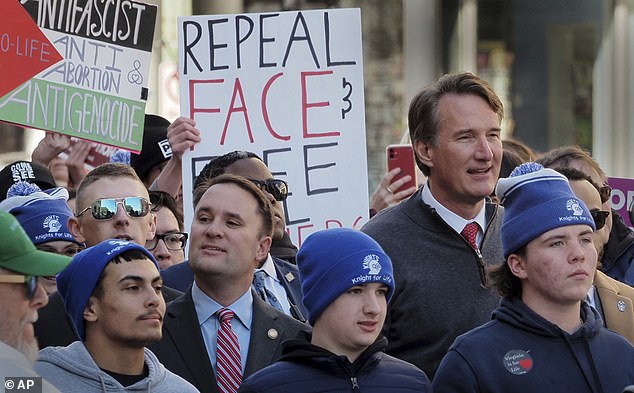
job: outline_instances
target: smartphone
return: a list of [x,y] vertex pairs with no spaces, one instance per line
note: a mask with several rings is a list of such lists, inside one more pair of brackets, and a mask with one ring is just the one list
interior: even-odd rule
[[400,187],[396,190],[391,190],[395,193],[413,187],[417,187],[416,165],[414,157],[414,153],[412,145],[408,144],[392,144],[387,146],[386,150],[387,160],[387,168],[388,172],[395,168],[400,168],[400,173],[392,180],[394,181],[404,176],[410,175],[412,179]]

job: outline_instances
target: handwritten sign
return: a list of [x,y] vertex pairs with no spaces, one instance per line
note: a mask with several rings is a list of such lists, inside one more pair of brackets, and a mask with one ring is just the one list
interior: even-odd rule
[[[151,50],[157,11],[156,6],[129,0],[109,1],[78,0],[70,1],[41,0],[22,0],[22,6],[34,23],[54,47],[45,49],[49,52],[56,51],[64,59],[53,64],[0,98],[0,120],[35,128],[57,132],[79,138],[119,147],[137,152],[141,149]],[[22,30],[0,32],[0,41],[5,38],[9,48],[22,37]],[[41,44],[36,51],[33,40],[24,49],[30,58],[41,57],[45,47]],[[0,51],[0,60],[4,62],[10,52]]]
[[323,10],[187,17],[179,18],[179,66],[181,114],[195,120],[203,138],[193,151],[185,154],[183,174],[184,200],[186,222],[191,223],[191,190],[193,178],[210,159],[234,150],[245,150],[257,153],[266,163],[274,176],[288,181],[291,194],[284,204],[289,234],[297,246],[312,232],[329,227],[359,227],[367,220],[369,208],[367,174],[360,11],[356,9]]

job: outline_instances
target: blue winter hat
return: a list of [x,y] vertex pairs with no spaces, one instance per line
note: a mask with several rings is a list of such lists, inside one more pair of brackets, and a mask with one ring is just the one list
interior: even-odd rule
[[7,193],[7,198],[0,203],[0,210],[6,211],[15,216],[30,238],[35,245],[53,241],[68,241],[78,243],[68,228],[68,220],[73,214],[67,203],[69,195],[65,188],[58,187],[42,191],[37,185],[20,181],[11,186]]
[[303,295],[303,302],[308,312],[309,323],[313,325],[316,320],[329,305],[340,295],[353,286],[368,283],[383,283],[388,286],[387,301],[391,301],[395,288],[392,263],[379,244],[369,236],[357,230],[342,228],[335,228],[318,231],[310,235],[303,243],[297,254],[297,262]]
[[77,334],[81,341],[85,341],[85,329],[83,313],[90,297],[93,293],[104,269],[108,263],[127,251],[138,250],[144,253],[156,266],[159,271],[158,263],[152,254],[145,248],[135,243],[116,239],[109,239],[82,251],[74,256],[70,264],[57,277],[57,287],[64,304],[66,311],[70,318]]
[[545,232],[560,227],[574,225],[587,225],[596,230],[594,221],[586,205],[576,197],[571,188],[566,177],[554,170],[545,168],[542,165],[532,162],[522,164],[514,169],[508,178],[500,178],[496,187],[496,194],[504,208],[504,218],[501,230],[504,259],[505,258]]

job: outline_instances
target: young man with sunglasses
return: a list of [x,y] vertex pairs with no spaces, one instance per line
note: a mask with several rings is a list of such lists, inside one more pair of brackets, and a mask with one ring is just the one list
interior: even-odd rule
[[146,240],[145,246],[154,256],[159,264],[160,269],[163,270],[169,267],[183,262],[185,258],[184,252],[187,242],[188,234],[183,231],[183,216],[177,205],[175,199],[168,193],[161,191],[150,191],[151,210],[156,215],[156,232],[154,238]]
[[[148,191],[130,166],[118,163],[106,163],[95,168],[86,175],[78,187],[76,198],[76,214],[69,219],[68,226],[77,241],[84,242],[88,248],[108,239],[116,239],[130,241],[144,246],[147,240],[154,237],[156,229],[156,219],[151,210]],[[40,320],[35,325],[41,347],[50,346],[65,346],[77,339],[63,309],[63,305],[59,296],[52,295],[48,306],[42,310]],[[163,295],[167,302],[175,298],[182,292],[164,287]]]
[[[302,293],[298,277],[297,267],[288,261],[294,261],[297,249],[291,242],[289,237],[285,230],[285,216],[283,203],[288,194],[288,185],[282,179],[275,179],[262,159],[254,153],[243,151],[233,151],[210,161],[200,172],[194,183],[194,189],[206,181],[222,174],[233,174],[246,178],[263,191],[271,204],[274,214],[274,226],[270,251],[266,257],[256,268],[254,279],[254,286],[260,297],[275,307],[301,321],[305,321],[306,310],[302,302]],[[182,264],[162,272],[166,285],[185,291],[193,281],[193,273],[187,264]]]
[[[38,343],[35,337],[32,324],[38,319],[38,310],[47,304],[48,298],[44,289],[38,279],[43,276],[53,276],[66,267],[71,259],[67,257],[37,250],[14,216],[8,213],[0,211],[0,268],[0,380],[6,383],[7,377],[38,377],[31,365],[38,353]],[[47,382],[43,382],[42,392],[59,392]]]
[[592,158],[588,152],[577,146],[564,146],[552,150],[542,155],[537,162],[548,168],[571,167],[579,170],[589,176],[595,184],[600,185],[599,189],[601,197],[603,210],[610,213],[606,219],[606,232],[610,235],[604,246],[604,250],[600,259],[602,271],[611,277],[629,285],[634,285],[634,234],[624,222],[622,218],[617,212],[612,210],[610,195],[611,189],[607,182],[607,177],[597,162]]
[[[587,301],[601,314],[604,326],[622,335],[634,345],[634,288],[614,279],[597,269],[595,273],[593,284],[588,293]],[[557,168],[556,170],[566,176],[575,195],[586,204],[595,223],[596,229],[593,235],[594,244],[600,257],[609,234],[606,230],[605,223],[608,212],[602,210],[602,202],[598,186],[584,173],[573,168]]]

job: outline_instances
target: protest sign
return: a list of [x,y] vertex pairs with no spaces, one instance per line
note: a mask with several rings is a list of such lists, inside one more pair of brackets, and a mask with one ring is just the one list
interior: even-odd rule
[[11,80],[0,88],[0,120],[28,127],[56,132],[138,152],[141,148],[151,52],[157,11],[156,6],[129,0],[111,1],[79,0],[67,1],[44,0],[6,1],[8,16],[21,22],[8,25],[0,24],[0,63],[5,64],[16,59],[41,65],[26,73],[2,75]]
[[184,156],[183,171],[184,202],[186,222],[192,222],[191,191],[193,178],[211,158],[236,150],[246,150],[259,154],[275,177],[288,181],[291,194],[284,203],[288,230],[292,241],[298,246],[311,232],[330,227],[347,227],[358,228],[367,220],[369,211],[368,194],[360,11],[355,9],[320,10],[183,17],[179,19],[179,67],[181,115],[194,119],[202,134],[202,142]]
[[612,207],[623,219],[626,225],[630,227],[634,226],[629,217],[628,210],[634,208],[634,179],[628,178],[609,177],[608,179],[608,183],[612,188],[611,196],[610,198]]

